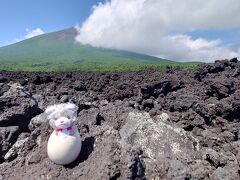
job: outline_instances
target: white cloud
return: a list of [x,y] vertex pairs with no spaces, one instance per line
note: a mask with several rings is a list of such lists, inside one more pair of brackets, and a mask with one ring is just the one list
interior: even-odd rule
[[[210,62],[217,59],[223,59],[235,57],[239,56],[239,53],[236,51],[232,51],[230,48],[222,46],[221,47],[222,43],[220,40],[207,41],[206,39],[199,38],[195,40],[191,39],[191,37],[186,35],[173,35],[175,36],[170,36],[164,37],[165,46],[168,47],[163,49],[163,51],[166,55],[165,58],[173,59],[178,60],[188,61],[198,60],[202,60],[206,62]],[[180,57],[181,59],[178,58]]]
[[112,0],[105,3],[101,3],[94,7],[92,13],[82,26],[77,28],[79,33],[75,40],[83,43],[101,47],[121,49],[144,53],[177,60],[199,60],[208,61],[221,58],[229,58],[235,56],[239,56],[239,51],[232,50],[228,47],[219,39],[211,41],[202,38],[194,39],[190,37],[187,33],[196,30],[216,30],[240,27],[240,0],[224,0],[220,2],[219,0],[210,0],[206,1],[200,0],[139,0]]
[[23,36],[25,37],[20,38],[16,38],[15,40],[9,43],[10,44],[16,43],[24,40],[27,39],[40,35],[44,34],[45,32],[40,28],[38,28],[31,30],[27,28],[24,30],[26,31],[26,35]]
[[32,31],[27,28],[27,30],[26,28],[27,33],[24,37],[24,39],[28,39],[36,36],[44,34],[44,32],[41,28],[37,28],[33,30]]

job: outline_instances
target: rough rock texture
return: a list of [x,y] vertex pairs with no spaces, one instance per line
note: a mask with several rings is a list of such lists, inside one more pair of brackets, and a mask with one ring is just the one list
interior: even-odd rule
[[[196,159],[199,159],[199,143],[197,139],[193,137],[191,133],[185,131],[181,128],[174,127],[167,124],[163,122],[161,118],[156,118],[156,122],[151,118],[148,113],[130,112],[125,125],[120,129],[120,134],[122,141],[122,148],[125,152],[127,157],[129,151],[135,151],[139,150],[141,153],[139,157],[140,162],[144,168],[141,175],[140,173],[137,175],[145,176],[149,178],[161,177],[161,178],[181,178],[183,179],[188,176],[191,170],[187,165]],[[164,161],[164,165],[160,164]],[[180,168],[176,168],[177,165]],[[174,171],[170,170],[174,168]]]
[[[231,60],[217,61],[213,64],[202,64],[195,70],[182,70],[169,67],[162,73],[150,69],[142,72],[108,73],[81,73],[77,72],[59,73],[0,72],[0,179],[114,179],[211,179],[222,180],[229,179],[234,180],[240,178],[240,63],[236,58]],[[71,164],[66,166],[56,165],[48,159],[46,151],[47,141],[52,131],[43,112],[48,105],[64,102],[72,102],[79,106],[79,114],[77,123],[82,139],[82,149],[79,158]]]

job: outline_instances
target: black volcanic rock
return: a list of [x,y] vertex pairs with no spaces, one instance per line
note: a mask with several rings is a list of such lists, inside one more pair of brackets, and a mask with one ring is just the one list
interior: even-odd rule
[[[0,96],[0,179],[35,179],[39,178],[46,179],[170,179],[224,179],[228,178],[239,179],[240,143],[240,80],[239,76],[240,62],[236,59],[217,61],[213,64],[200,64],[196,70],[184,70],[169,67],[165,72],[158,72],[151,69],[139,72],[105,73],[84,72],[50,73],[0,72],[2,78]],[[76,161],[66,166],[57,165],[50,161],[46,154],[47,142],[52,130],[42,113],[48,105],[67,101],[72,102],[79,106],[79,116],[76,123],[82,138],[82,150]]]

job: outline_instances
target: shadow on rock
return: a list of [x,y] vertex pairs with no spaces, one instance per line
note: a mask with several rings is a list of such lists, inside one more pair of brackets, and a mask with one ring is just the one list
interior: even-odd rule
[[78,157],[75,161],[70,164],[65,166],[66,168],[70,168],[71,169],[77,166],[82,162],[83,162],[88,159],[88,158],[92,152],[94,148],[94,146],[95,138],[93,137],[88,137],[83,141],[82,142],[82,148],[80,153]]

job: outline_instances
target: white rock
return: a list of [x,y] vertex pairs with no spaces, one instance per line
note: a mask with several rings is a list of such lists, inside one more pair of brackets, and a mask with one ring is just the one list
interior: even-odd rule
[[169,120],[170,118],[168,114],[167,113],[163,113],[160,115],[156,117],[159,119],[159,120],[164,122],[165,121]]
[[[126,123],[120,130],[120,135],[122,139],[122,146],[125,147],[130,144],[132,148],[139,148],[152,160],[156,162],[159,156],[165,157],[169,156],[169,157],[177,159],[182,159],[184,160],[195,156],[199,150],[199,144],[198,140],[191,135],[191,133],[187,132],[180,128],[174,127],[165,123],[162,121],[157,122],[152,119],[148,113],[130,112],[127,119]],[[169,116],[165,113],[162,117],[166,119]]]
[[13,145],[5,155],[4,158],[6,160],[10,159],[14,153],[19,153],[19,149],[28,139],[29,138],[24,138],[26,139],[19,140]]

